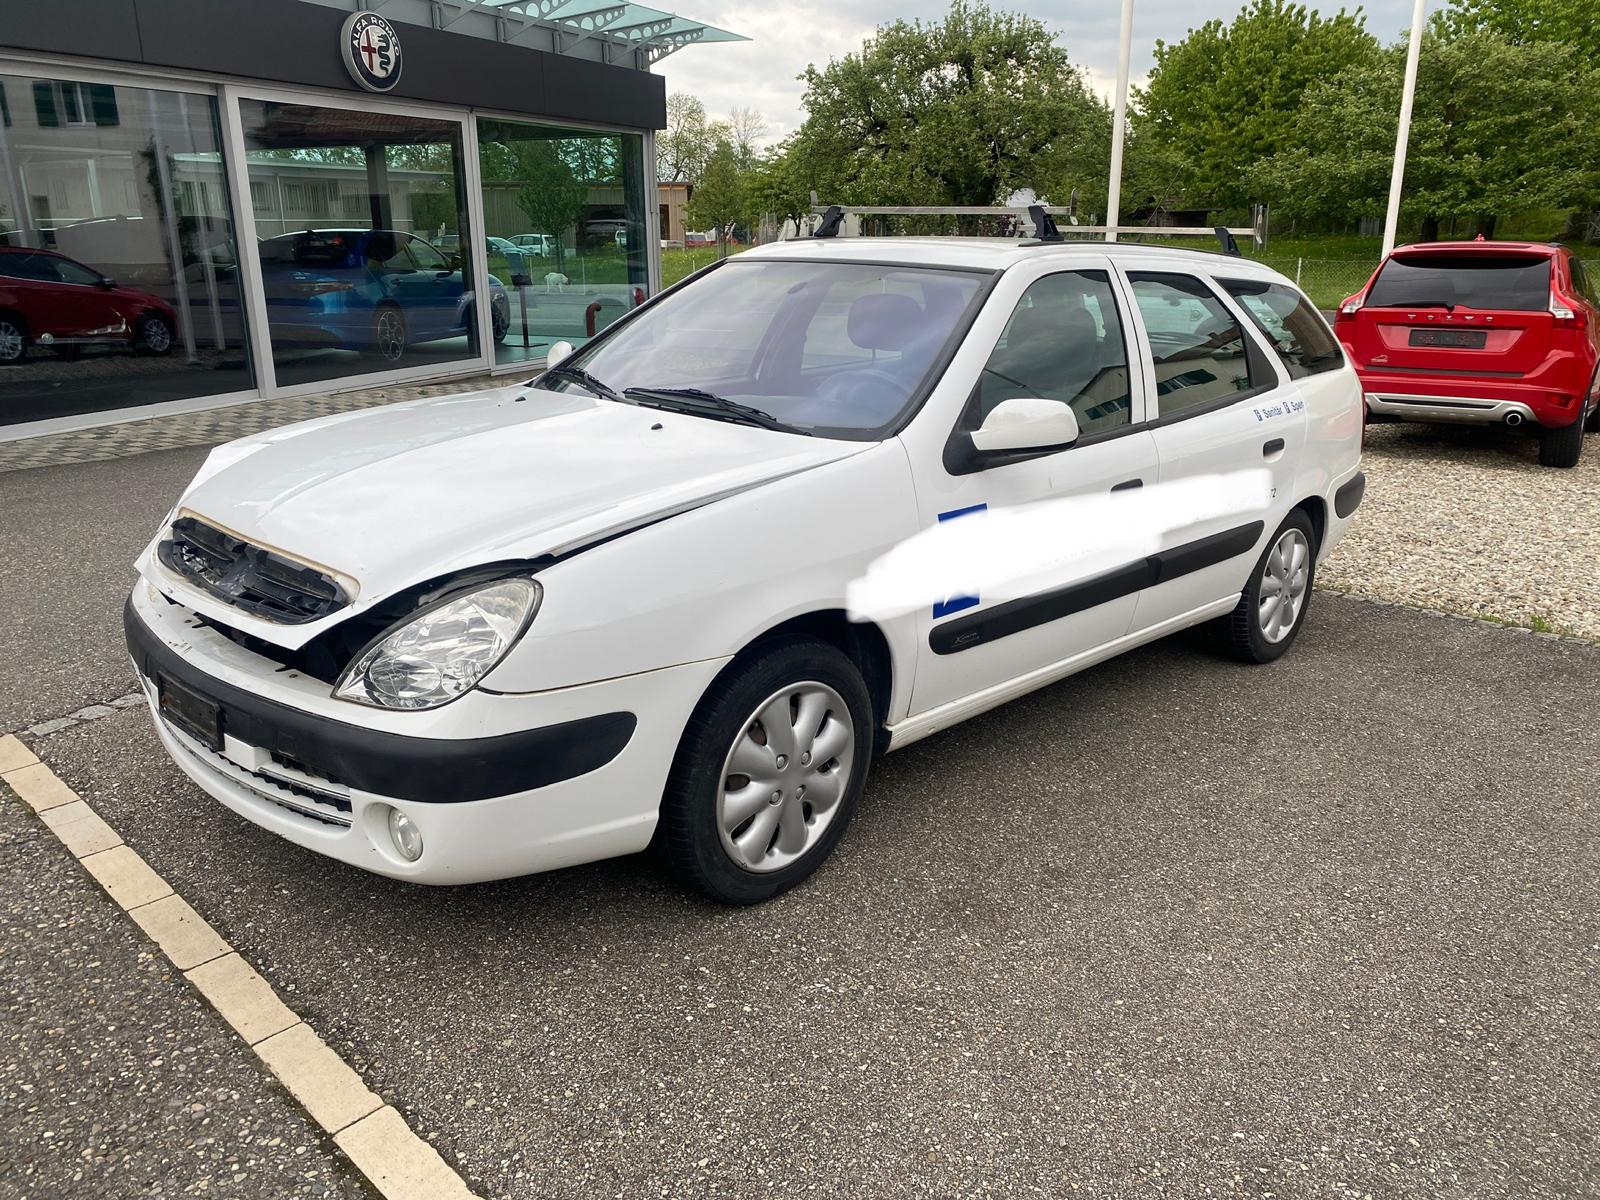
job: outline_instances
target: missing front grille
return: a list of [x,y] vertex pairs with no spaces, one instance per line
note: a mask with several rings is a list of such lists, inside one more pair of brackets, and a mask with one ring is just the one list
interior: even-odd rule
[[350,601],[342,586],[327,574],[273,553],[190,516],[173,522],[171,536],[158,546],[158,557],[164,565],[212,595],[245,612],[280,624],[301,624],[320,619],[346,606]]

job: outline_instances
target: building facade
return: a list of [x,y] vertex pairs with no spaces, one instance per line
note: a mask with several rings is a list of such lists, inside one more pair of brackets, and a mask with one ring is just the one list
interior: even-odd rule
[[659,286],[660,202],[653,179],[653,133],[665,124],[665,88],[650,64],[681,45],[736,36],[638,5],[590,0],[74,0],[69,5],[15,0],[0,23],[0,438],[259,398],[500,370],[528,370],[555,340],[582,342]]

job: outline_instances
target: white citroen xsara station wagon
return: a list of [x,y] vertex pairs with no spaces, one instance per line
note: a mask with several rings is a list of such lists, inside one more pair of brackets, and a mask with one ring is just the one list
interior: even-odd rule
[[[508,877],[660,846],[689,881],[724,902],[759,902],[807,878],[843,835],[875,757],[1144,642],[1210,620],[1240,658],[1267,663],[1290,647],[1306,618],[1316,566],[1344,533],[1361,498],[1361,388],[1322,317],[1283,276],[1236,257],[1143,246],[1003,240],[815,238],[749,250],[668,290],[525,384],[338,415],[246,438],[214,450],[140,560],[125,630],[163,745],[192,780],[238,814],[307,848],[392,877],[439,885]],[[849,593],[897,548],[951,521],[1083,498],[1085,519],[1116,526],[1116,497],[1238,472],[1263,481],[1256,502],[1171,512],[1156,541],[1132,539],[1094,569],[991,590],[953,565],[950,589],[875,615],[850,610]]]

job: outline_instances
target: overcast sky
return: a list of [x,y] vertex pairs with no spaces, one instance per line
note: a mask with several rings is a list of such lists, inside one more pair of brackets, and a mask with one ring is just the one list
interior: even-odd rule
[[[689,46],[663,60],[655,69],[666,77],[668,89],[698,95],[714,117],[739,106],[759,109],[769,122],[769,141],[776,141],[799,124],[802,89],[796,78],[811,62],[819,65],[856,49],[878,24],[899,18],[936,20],[947,10],[946,0],[862,0],[858,3],[804,4],[789,0],[768,0],[760,5],[730,0],[674,0],[668,10],[750,37],[750,42]],[[1120,6],[1117,0],[1037,0],[1029,6],[1014,5],[1044,21],[1077,64],[1087,68],[1093,87],[1109,100],[1115,85]],[[1180,41],[1188,29],[1214,17],[1230,19],[1244,0],[1135,0],[1132,75],[1137,85],[1152,65],[1155,40]],[[1366,0],[1367,28],[1386,43],[1401,38],[1409,27],[1411,0]],[[1336,1],[1310,0],[1311,8],[1330,14],[1342,6]],[[1430,14],[1447,0],[1427,0]],[[1008,0],[992,0],[996,8],[1008,8]]]

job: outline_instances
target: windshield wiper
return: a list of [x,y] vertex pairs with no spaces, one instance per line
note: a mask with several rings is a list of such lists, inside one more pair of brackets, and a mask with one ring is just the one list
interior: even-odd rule
[[733,401],[703,389],[688,387],[630,387],[625,389],[626,397],[671,410],[717,419],[731,420],[772,430],[810,435],[807,431],[797,429],[781,421],[768,412]]
[[574,365],[559,364],[547,369],[542,377],[553,376],[569,378],[578,382],[600,397],[619,403],[628,403],[625,397],[583,369]]

